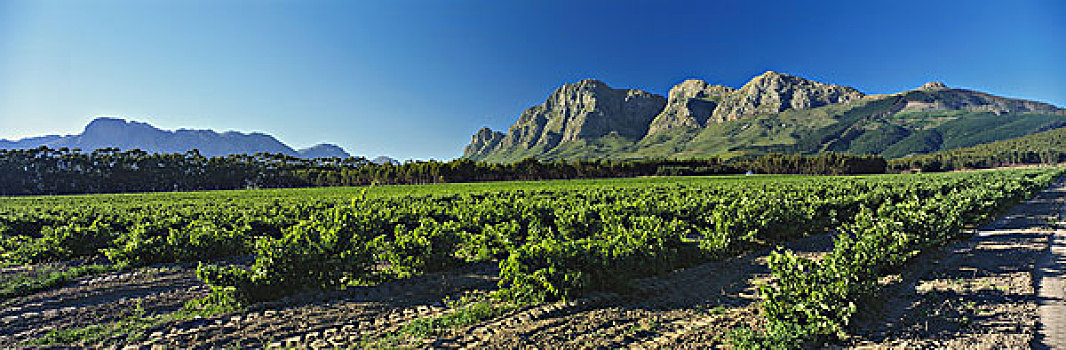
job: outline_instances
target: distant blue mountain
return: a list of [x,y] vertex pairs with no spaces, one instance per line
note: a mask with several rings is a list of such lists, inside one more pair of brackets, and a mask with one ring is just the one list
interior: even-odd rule
[[335,157],[346,158],[350,156],[345,150],[338,146],[330,144],[319,144],[314,146],[298,150],[297,152],[299,157],[306,158],[333,158]]
[[401,163],[397,160],[393,158],[386,156],[382,155],[384,156],[378,156],[371,160],[372,163],[380,165],[389,164],[396,165],[400,165]]
[[339,146],[328,144],[321,144],[297,151],[269,135],[261,133],[217,132],[209,130],[194,130],[182,129],[174,131],[162,130],[146,123],[103,117],[94,120],[86,126],[81,134],[64,136],[54,135],[26,138],[12,141],[0,139],[0,149],[26,149],[46,146],[55,149],[66,147],[72,149],[76,148],[88,151],[104,148],[115,147],[123,150],[138,149],[152,153],[183,153],[196,148],[204,156],[222,156],[234,154],[253,154],[262,152],[308,158],[350,157],[348,153]]

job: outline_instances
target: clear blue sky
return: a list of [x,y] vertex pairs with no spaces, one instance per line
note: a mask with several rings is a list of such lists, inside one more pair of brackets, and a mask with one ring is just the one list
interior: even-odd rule
[[541,102],[560,84],[597,77],[613,86],[640,88],[661,94],[688,77],[736,87],[763,71],[773,70],[855,87],[867,93],[889,93],[914,88],[928,81],[1066,105],[1066,1],[776,1],[435,1],[99,1],[1,0],[0,5],[0,139],[55,133],[77,133],[95,115],[117,115],[169,129],[194,128],[266,132],[297,148],[320,142],[337,143],[356,155],[449,159],[459,156],[474,130],[484,126],[505,130],[525,108]]

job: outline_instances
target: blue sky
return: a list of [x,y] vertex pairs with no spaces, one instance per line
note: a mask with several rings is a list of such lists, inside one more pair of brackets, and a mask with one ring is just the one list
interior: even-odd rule
[[772,70],[855,87],[867,93],[888,93],[911,89],[932,80],[1007,96],[1031,98],[1066,107],[1066,1],[710,1],[688,2],[622,1],[99,1],[0,0],[0,139],[55,133],[76,133],[96,115],[116,115],[169,129],[188,128],[266,132],[297,148],[321,142],[337,143],[355,155],[390,155],[399,159],[457,158],[475,130],[484,126],[505,130],[524,109],[541,102],[559,85],[587,78],[600,79],[615,87],[639,88],[661,94],[688,77],[736,87],[763,71]]

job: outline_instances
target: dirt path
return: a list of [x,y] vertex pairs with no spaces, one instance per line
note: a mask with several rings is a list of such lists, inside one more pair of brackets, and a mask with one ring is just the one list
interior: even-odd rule
[[1062,301],[1050,296],[1056,289],[1061,299],[1061,255],[1051,258],[1054,251],[1062,252],[1061,242],[1052,244],[1054,237],[1063,235],[1062,227],[1057,227],[1066,197],[1066,186],[1060,183],[1030,200],[1014,208],[1006,215],[981,229],[969,239],[951,244],[937,251],[922,256],[900,275],[888,279],[883,299],[869,304],[882,307],[864,310],[847,345],[862,348],[923,349],[1021,349],[1035,347],[1061,348],[1063,318]]
[[1066,281],[1063,276],[1066,271],[1066,223],[1066,207],[1062,207],[1056,222],[1055,234],[1049,237],[1050,241],[1041,258],[1038,262],[1034,274],[1036,281],[1038,297],[1038,314],[1040,322],[1033,348],[1041,349],[1048,348],[1066,349]]

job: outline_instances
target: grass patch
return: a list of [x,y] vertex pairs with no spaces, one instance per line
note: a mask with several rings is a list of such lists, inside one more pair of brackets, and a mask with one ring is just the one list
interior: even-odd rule
[[808,340],[812,337],[813,328],[792,324],[780,324],[775,326],[771,325],[766,330],[756,330],[748,326],[743,326],[729,332],[726,337],[727,344],[733,349],[765,349],[784,350],[813,348],[816,343]]
[[662,326],[657,319],[641,319],[635,323],[630,325],[627,329],[625,333],[631,336],[645,334],[652,334]]
[[146,311],[139,302],[134,310],[121,320],[108,324],[97,324],[79,327],[55,329],[38,338],[25,343],[24,345],[38,346],[83,344],[90,345],[116,345],[107,343],[114,338],[119,343],[136,343],[146,340],[152,330],[160,327],[167,322],[192,319],[198,317],[205,317],[240,310],[234,305],[219,305],[198,300],[193,300],[186,303],[183,308],[172,313],[162,314],[151,314]]
[[121,265],[107,265],[93,264],[64,269],[54,266],[44,266],[34,271],[30,271],[15,274],[7,279],[0,282],[0,298],[7,299],[23,296],[49,289],[63,286],[80,277],[120,271],[126,268]]
[[26,345],[48,345],[62,344],[93,343],[105,339],[107,334],[112,330],[108,327],[101,325],[90,325],[90,326],[75,328],[68,328],[52,330],[41,337],[26,343]]
[[417,318],[405,325],[397,332],[376,338],[367,338],[360,341],[357,348],[395,348],[405,339],[416,339],[440,335],[450,330],[475,324],[504,314],[519,308],[521,304],[503,301],[493,296],[475,295],[467,295],[457,299],[445,300],[446,304],[455,310],[440,316]]
[[449,329],[457,328],[472,325],[487,319],[495,317],[515,309],[516,306],[508,304],[498,304],[491,301],[477,301],[462,306],[455,311],[441,316],[420,318],[413,320],[402,328],[399,333],[410,335],[416,337],[421,337],[438,335]]
[[61,328],[52,330],[40,337],[24,344],[29,345],[89,344],[96,344],[118,336],[125,336],[128,343],[145,338],[146,330],[155,324],[155,317],[150,317],[139,302],[137,307],[128,315],[121,320],[110,324],[97,324],[80,327]]

